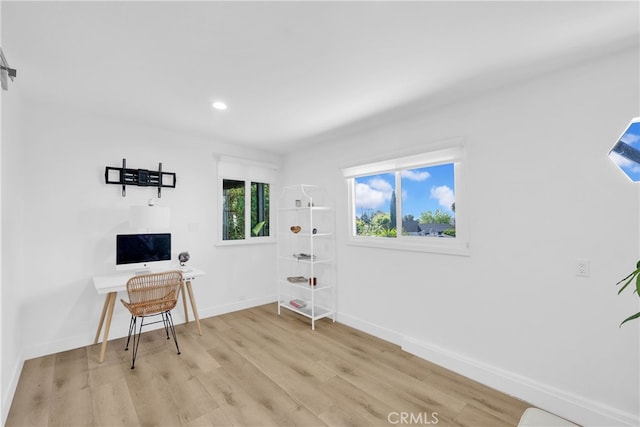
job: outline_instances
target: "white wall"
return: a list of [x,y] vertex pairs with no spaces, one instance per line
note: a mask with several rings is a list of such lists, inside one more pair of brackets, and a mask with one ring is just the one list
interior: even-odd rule
[[[0,355],[2,355],[2,349],[3,347],[1,338],[3,329],[2,314],[2,246],[0,243]],[[1,199],[2,191],[2,167],[1,163],[2,155],[1,157],[2,147],[2,137],[1,126],[0,129],[0,242],[2,242],[2,197]],[[4,389],[4,383],[3,376],[4,368],[0,357],[0,391]],[[5,419],[4,415],[3,402],[4,400],[0,399],[0,419],[3,423]],[[0,95],[0,119],[2,116],[2,99]],[[2,22],[1,17],[2,13],[0,7],[0,22]],[[2,45],[1,40],[1,30],[0,33],[0,46]]]
[[22,238],[23,210],[21,199],[23,194],[20,181],[25,169],[23,161],[24,127],[21,122],[23,107],[20,91],[11,85],[8,91],[2,91],[2,126],[1,131],[2,143],[0,156],[1,164],[1,177],[2,213],[1,218],[2,240],[1,250],[2,260],[0,296],[1,314],[1,333],[2,343],[0,356],[1,364],[0,376],[2,383],[2,423],[8,414],[8,406],[20,373],[23,361],[21,344],[22,340],[19,328],[21,322],[19,301],[22,288],[21,276],[22,272],[22,254],[23,242]]
[[[164,170],[177,173],[177,188],[164,190],[157,204],[170,207],[174,257],[181,250],[189,250],[191,259],[189,263],[206,271],[207,275],[194,281],[194,286],[200,317],[206,317],[275,300],[275,244],[234,247],[214,246],[218,219],[217,168],[213,153],[220,153],[273,163],[279,162],[275,156],[135,124],[58,105],[47,105],[40,100],[25,102],[21,113],[5,105],[3,111],[2,181],[3,211],[3,313],[2,391],[4,408],[7,412],[23,359],[92,344],[104,299],[93,288],[91,276],[113,272],[115,267],[115,234],[129,231],[128,206],[146,204],[148,199],[158,197],[155,189],[127,186],[127,197],[121,197],[121,186],[104,184],[104,166],[121,166],[122,158],[126,158],[128,167],[156,170],[160,161]],[[128,330],[128,314],[118,301],[109,338],[125,336]],[[184,321],[182,310],[176,310],[174,317],[177,324]]]
[[[405,349],[585,425],[637,424],[639,420],[639,323],[617,327],[622,319],[638,310],[637,298],[630,293],[618,297],[614,284],[634,266],[638,258],[639,214],[638,189],[620,173],[606,155],[639,107],[638,48],[550,74],[473,99],[436,109],[416,112],[410,117],[380,126],[370,123],[369,130],[330,138],[286,158],[284,184],[302,183],[326,185],[336,200],[338,240],[338,320],[403,345]],[[365,248],[347,245],[347,191],[339,168],[428,148],[429,143],[460,136],[466,138],[465,187],[470,216],[471,253],[469,257]],[[587,278],[575,277],[575,262],[580,257],[591,261],[591,275]]]

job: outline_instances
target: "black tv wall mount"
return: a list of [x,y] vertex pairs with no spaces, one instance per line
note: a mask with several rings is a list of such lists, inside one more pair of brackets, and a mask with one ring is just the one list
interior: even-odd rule
[[122,196],[126,197],[126,185],[131,185],[151,187],[157,187],[158,198],[161,198],[161,188],[175,188],[176,184],[176,174],[172,172],[166,172],[162,171],[162,163],[159,163],[158,170],[154,171],[143,169],[132,169],[126,167],[126,159],[122,159],[122,167],[114,167],[106,166],[105,171],[105,183],[112,184],[122,185]]

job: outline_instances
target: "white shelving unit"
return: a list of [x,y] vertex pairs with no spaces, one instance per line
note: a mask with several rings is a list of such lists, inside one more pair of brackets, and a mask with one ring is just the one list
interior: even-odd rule
[[[336,278],[335,267],[334,212],[325,189],[318,186],[302,184],[284,187],[278,203],[278,219],[277,223],[278,245],[278,315],[284,308],[311,319],[311,329],[315,330],[315,321],[329,316],[335,323]],[[294,226],[301,227],[298,232],[291,231]]]

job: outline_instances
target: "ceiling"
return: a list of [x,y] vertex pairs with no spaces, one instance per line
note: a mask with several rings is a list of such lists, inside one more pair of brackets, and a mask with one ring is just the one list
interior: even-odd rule
[[[434,1],[280,2],[221,2],[205,1],[21,2],[1,1],[2,47],[11,66],[19,73],[8,89],[45,102],[62,103],[98,113],[196,135],[209,139],[277,152],[294,150],[324,134],[365,122],[372,117],[390,116],[404,108],[488,88],[544,70],[620,48],[638,45],[640,5],[637,1],[617,2]],[[225,100],[228,110],[218,112],[210,106],[213,100]]]

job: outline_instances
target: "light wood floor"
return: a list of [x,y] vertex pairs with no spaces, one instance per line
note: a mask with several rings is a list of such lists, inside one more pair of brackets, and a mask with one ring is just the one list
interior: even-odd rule
[[177,355],[173,341],[167,341],[161,329],[143,334],[135,369],[130,370],[130,352],[123,351],[124,339],[110,340],[104,363],[98,364],[99,344],[26,361],[5,426],[292,426],[348,426],[409,425],[470,426],[516,426],[527,404],[406,353],[397,346],[327,319],[317,322],[315,331],[311,331],[307,320],[287,311],[278,318],[276,306],[272,304],[202,320],[203,335],[199,336],[193,323],[176,327],[182,355]]

